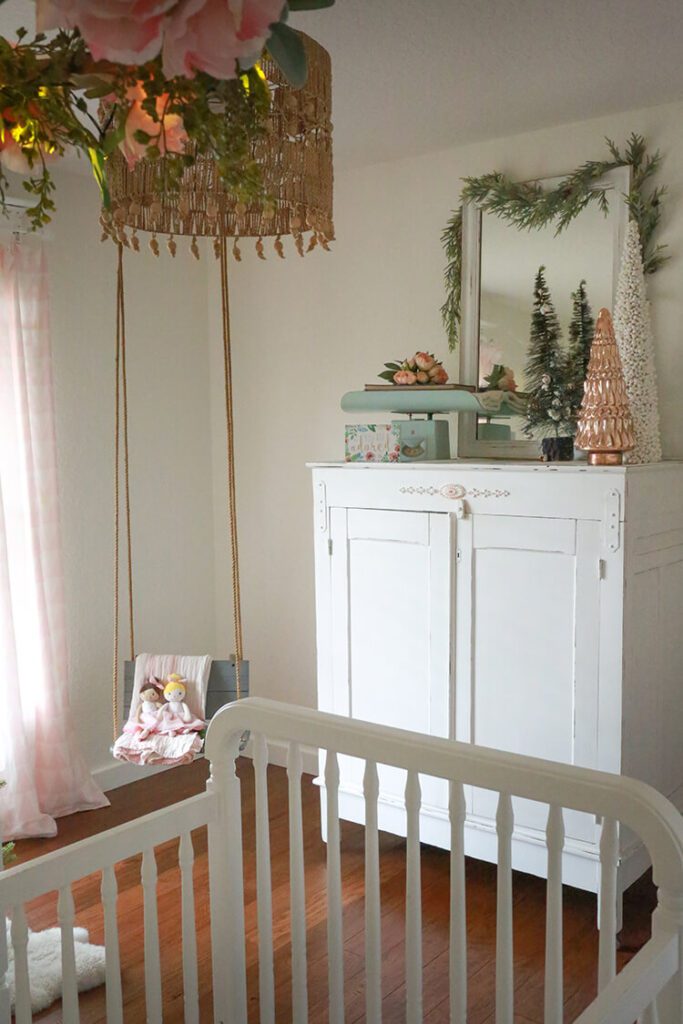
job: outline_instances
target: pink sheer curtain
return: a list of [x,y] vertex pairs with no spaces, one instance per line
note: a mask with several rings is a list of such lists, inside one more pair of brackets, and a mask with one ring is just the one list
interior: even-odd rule
[[79,810],[107,805],[107,801],[89,773],[78,748],[68,694],[69,682],[59,524],[57,470],[45,258],[42,248],[31,243],[8,242],[0,247],[0,775],[7,783],[0,791],[0,832],[7,838],[56,834],[55,818]]

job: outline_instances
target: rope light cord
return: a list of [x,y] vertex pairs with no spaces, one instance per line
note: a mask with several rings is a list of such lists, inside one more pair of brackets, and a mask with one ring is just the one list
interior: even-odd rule
[[[114,627],[112,681],[112,704],[114,741],[119,735],[119,684],[120,555],[121,453],[123,449],[123,481],[127,551],[130,660],[135,661],[135,647],[129,458],[128,401],[126,351],[125,300],[123,265],[123,245],[118,243],[117,282],[115,371],[116,379],[115,393],[114,552]],[[224,368],[224,387],[226,414],[227,466],[229,534],[232,565],[232,584],[236,698],[241,699],[240,665],[243,659],[243,645],[240,578],[237,524],[236,483],[234,449],[234,412],[227,256],[226,239],[221,237],[219,250]]]

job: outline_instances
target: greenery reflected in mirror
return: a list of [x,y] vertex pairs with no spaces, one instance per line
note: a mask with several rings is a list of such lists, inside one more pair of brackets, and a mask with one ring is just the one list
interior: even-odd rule
[[[603,306],[611,307],[613,284],[613,227],[598,206],[587,206],[559,235],[551,225],[535,231],[523,231],[491,213],[482,213],[479,357],[478,385],[486,388],[496,367],[504,367],[513,373],[507,375],[507,385],[513,383],[519,392],[527,392],[533,384],[527,373],[534,301],[535,280],[541,267],[545,268],[544,277],[559,323],[561,353],[567,357],[572,347],[570,327],[573,315],[573,297],[583,282],[588,301],[594,313]],[[477,437],[503,439],[500,427],[507,425],[510,429],[508,437],[513,440],[535,439],[552,434],[552,423],[536,425],[528,434],[524,430],[525,422],[523,416],[504,421],[480,421]],[[575,389],[582,384],[583,373],[577,365],[571,385]],[[577,402],[573,399],[571,416],[575,410]]]

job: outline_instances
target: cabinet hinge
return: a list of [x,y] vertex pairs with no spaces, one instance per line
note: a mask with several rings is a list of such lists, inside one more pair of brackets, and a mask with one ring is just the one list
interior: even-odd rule
[[620,494],[618,490],[612,489],[607,494],[605,499],[604,514],[604,537],[606,545],[611,552],[615,552],[619,550],[621,542],[620,505],[621,505]]
[[329,537],[327,542],[328,550],[328,554],[330,557],[333,553],[333,540]]
[[317,526],[320,531],[326,531],[328,528],[328,522],[326,494],[326,490],[325,483],[321,481],[316,485],[315,508],[315,513],[317,522]]

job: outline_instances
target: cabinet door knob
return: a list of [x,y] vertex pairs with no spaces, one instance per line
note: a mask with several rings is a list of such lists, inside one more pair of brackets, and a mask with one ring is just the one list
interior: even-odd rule
[[440,493],[443,497],[456,500],[464,498],[466,493],[466,489],[463,485],[450,483],[445,485],[440,488]]

